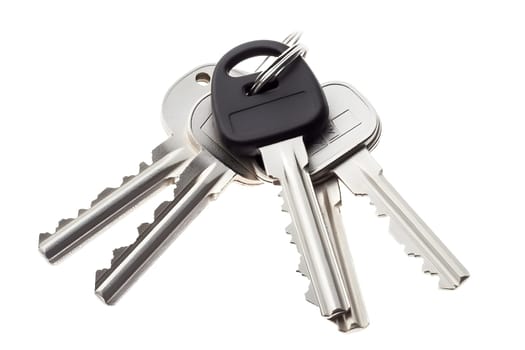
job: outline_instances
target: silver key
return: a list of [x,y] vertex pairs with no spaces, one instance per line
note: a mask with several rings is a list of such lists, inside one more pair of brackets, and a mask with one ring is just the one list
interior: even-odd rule
[[195,83],[195,76],[185,75],[168,93],[179,97],[170,107],[175,116],[171,121],[178,126],[172,129],[176,132],[166,141],[153,150],[152,155],[153,163],[149,165],[141,163],[139,175],[124,177],[122,185],[118,188],[106,188],[92,203],[90,209],[81,209],[77,218],[65,219],[60,221],[55,233],[42,233],[39,238],[39,249],[50,262],[56,261],[80,245],[90,237],[104,228],[155,191],[173,183],[195,153],[192,147],[188,147],[187,135],[185,127],[194,105],[202,96],[209,92],[209,86],[202,86]]
[[[316,178],[322,178],[334,174],[356,195],[369,195],[372,201],[377,207],[379,215],[387,215],[391,218],[390,231],[405,247],[406,253],[411,256],[419,256],[423,258],[423,272],[439,275],[439,287],[447,289],[454,289],[470,276],[465,268],[389,183],[384,177],[381,167],[373,160],[367,147],[355,147],[359,140],[372,139],[378,139],[378,131],[371,127],[376,116],[364,112],[372,107],[354,89],[354,97],[348,96],[348,98],[359,98],[364,102],[363,107],[364,113],[344,112],[353,114],[350,119],[354,119],[352,133],[345,135],[348,125],[338,131],[338,125],[334,123],[335,128],[334,133],[326,133],[325,138],[326,142],[320,147],[310,149],[310,157],[309,172]],[[331,106],[346,98],[331,99],[335,95],[329,93],[329,87],[325,87],[327,98]],[[334,83],[333,88],[340,84]]]
[[182,231],[185,226],[205,207],[208,199],[212,199],[222,191],[225,186],[235,179],[236,173],[217,160],[206,151],[201,151],[183,172],[175,190],[173,201],[163,203],[155,210],[154,221],[150,224],[145,223],[138,227],[139,234],[137,239],[132,245],[115,250],[110,268],[97,271],[95,286],[95,292],[106,303],[113,304],[118,298],[161,253]]
[[[96,275],[95,290],[96,294],[108,304],[114,303],[145,270],[169,245],[212,199],[216,198],[229,183],[235,180],[250,184],[260,183],[255,170],[250,162],[238,159],[226,150],[218,140],[216,135],[209,96],[196,105],[189,124],[183,130],[192,130],[188,134],[190,141],[198,152],[181,174],[174,193],[174,201],[162,203],[155,211],[154,222],[140,225],[138,239],[129,246],[121,248],[115,250],[111,265],[108,269],[99,270]],[[164,103],[164,113],[166,125],[171,125],[172,121],[169,116],[173,116],[169,106],[175,106],[171,102],[171,98],[179,98],[174,94],[168,94]],[[211,73],[208,69],[214,67],[202,67],[198,70]]]
[[[368,324],[368,320],[351,257],[345,237],[340,211],[341,200],[338,181],[334,176],[324,177],[313,184],[328,233],[325,244],[319,248],[327,251],[326,255],[331,260],[330,264],[337,272],[334,279],[341,296],[337,305],[334,305],[328,318],[336,323],[341,331],[348,331],[358,328],[365,328]],[[379,120],[373,108],[347,85],[340,83],[330,83],[322,85],[330,107],[329,128],[319,139],[309,146],[310,157],[318,152],[322,152],[326,154],[335,154],[333,147],[346,147],[344,152],[351,152],[362,147],[373,148],[379,139],[381,127]],[[312,253],[304,251],[301,245],[297,245],[298,250],[302,257],[298,270],[305,276],[311,277],[303,255]],[[311,284],[306,295],[307,300],[319,306],[319,301]],[[297,235],[294,225],[289,225],[286,231],[292,235],[292,242],[297,243]],[[288,206],[286,202],[282,209],[288,212]],[[324,164],[320,158],[315,158],[318,163]],[[347,141],[341,145],[341,140]]]
[[331,317],[345,301],[341,300],[345,293],[338,289],[339,284],[337,281],[343,278],[340,274],[340,270],[333,264],[335,260],[334,249],[329,240],[329,234],[324,221],[309,174],[306,169],[308,158],[301,136],[260,148],[261,155],[268,175],[276,179],[283,189],[283,196],[287,204],[288,211],[291,216],[296,235],[295,242],[302,253],[311,283],[313,297],[323,316]]
[[390,231],[399,242],[405,246],[405,252],[409,255],[423,258],[422,270],[426,273],[439,275],[439,287],[445,289],[455,289],[469,277],[469,272],[439,239],[385,178],[381,167],[372,157],[368,150],[363,149],[332,170],[338,177],[355,195],[368,195],[377,208],[378,215],[385,215],[390,217]]
[[[341,272],[342,279],[337,281],[339,285],[338,289],[344,292],[343,303],[333,310],[332,315],[328,318],[339,326],[339,330],[344,332],[367,327],[369,323],[368,318],[358,282],[351,255],[349,251],[340,209],[342,204],[339,183],[336,177],[332,177],[314,185],[318,202],[326,225],[329,236],[330,246],[334,248],[334,264]],[[308,268],[302,255],[302,250],[298,247],[301,257],[297,272],[310,279]],[[306,294],[306,299],[315,305],[319,305],[317,299],[311,285],[310,285]],[[292,243],[296,244],[296,233],[294,225],[289,225],[286,230],[292,237]],[[287,202],[283,206],[283,211],[288,211]]]

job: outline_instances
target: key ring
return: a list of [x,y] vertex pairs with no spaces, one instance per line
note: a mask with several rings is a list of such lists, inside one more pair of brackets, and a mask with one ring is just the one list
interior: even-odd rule
[[[302,35],[302,32],[298,31],[291,33],[283,39],[282,43],[288,46],[290,46],[294,45],[298,43]],[[264,65],[269,59],[272,56],[267,56],[259,65],[254,71],[254,72],[258,72]]]
[[264,86],[274,79],[286,69],[293,61],[299,57],[303,57],[306,55],[307,49],[299,43],[296,43],[283,52],[269,67],[258,75],[253,85],[250,90],[249,94],[252,95],[256,94],[261,91]]

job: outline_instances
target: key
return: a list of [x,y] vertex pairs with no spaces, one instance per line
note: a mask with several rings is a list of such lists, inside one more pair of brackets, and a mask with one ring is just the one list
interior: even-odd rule
[[[338,282],[340,286],[338,289],[345,291],[346,296],[345,303],[338,308],[343,311],[338,313],[334,311],[335,316],[329,319],[338,325],[340,331],[347,332],[357,329],[367,328],[369,322],[350,252],[348,249],[344,227],[340,210],[342,203],[338,179],[333,176],[321,182],[314,185],[317,198],[327,229],[329,236],[330,243],[335,248],[335,259],[334,266],[341,270],[342,279]],[[309,272],[300,250],[301,258],[297,271],[309,279]],[[311,285],[310,285],[306,294],[306,299],[313,304],[317,306],[317,299]],[[291,223],[286,230],[292,237],[291,243],[296,244],[296,232],[295,228]],[[288,207],[286,202],[283,206],[283,211],[288,212]]]
[[[375,147],[379,139],[381,128],[380,121],[374,109],[357,91],[347,84],[335,82],[323,84],[323,90],[330,107],[329,126],[322,135],[309,145],[308,150],[310,156],[322,150],[325,155],[332,155],[336,154],[335,150],[326,150],[342,139],[346,139],[345,152],[366,147],[371,150]],[[345,292],[344,304],[339,305],[339,309],[344,311],[340,313],[333,312],[338,316],[331,318],[339,327],[341,331],[350,331],[354,329],[367,327],[369,323],[359,287],[351,256],[346,242],[344,230],[340,212],[341,200],[338,181],[335,176],[325,177],[314,183],[317,197],[327,228],[331,245],[335,248],[334,260],[331,265],[338,268],[342,279],[338,280],[338,289]],[[317,301],[310,285],[306,296],[307,300],[317,305]],[[299,272],[308,277],[308,271],[303,258],[299,266]],[[294,227],[290,225],[286,229],[292,236],[292,243],[296,241]],[[287,211],[286,203],[282,210]],[[301,248],[297,246],[300,254],[302,254]],[[342,147],[339,143],[336,147]]]
[[178,198],[170,202],[164,202],[155,211],[154,220],[151,224],[145,223],[138,227],[139,234],[137,240],[129,246],[115,250],[110,268],[97,271],[95,287],[95,293],[106,303],[113,304],[145,270],[148,265],[162,253],[163,249],[181,233],[185,225],[189,223],[207,204],[206,199],[213,199],[214,195],[218,195],[228,183],[234,180],[236,173],[205,151],[201,151],[190,163],[181,177],[184,186],[176,187],[174,197]]
[[[171,137],[153,150],[152,155],[153,164],[149,165],[142,163],[138,175],[124,177],[122,185],[117,188],[106,188],[91,204],[91,208],[79,210],[78,217],[60,221],[55,233],[42,233],[39,238],[39,251],[51,262],[55,262],[80,245],[93,235],[106,227],[150,195],[160,189],[173,183],[195,153],[192,147],[188,147],[187,135],[184,129],[196,101],[209,91],[211,87],[195,84],[195,76],[185,76],[173,86],[171,92],[173,96],[180,96],[170,107],[176,116],[171,122],[178,126],[170,133]],[[202,67],[201,71],[206,72],[206,67]]]
[[[469,277],[468,271],[439,239],[385,178],[382,169],[370,154],[371,147],[357,147],[359,139],[375,139],[380,131],[380,122],[378,130],[373,130],[374,113],[364,113],[372,108],[354,89],[355,95],[344,97],[336,97],[336,93],[329,94],[331,86],[325,86],[324,90],[331,108],[337,108],[337,102],[354,100],[354,111],[346,110],[344,106],[339,109],[354,116],[369,117],[369,123],[360,118],[348,118],[354,121],[338,131],[338,126],[336,121],[332,123],[333,127],[320,138],[320,142],[309,149],[309,171],[314,179],[321,179],[326,176],[336,175],[355,195],[368,195],[377,208],[378,215],[385,215],[390,217],[390,231],[399,242],[405,245],[405,250],[408,255],[423,258],[423,271],[430,274],[437,274],[439,278],[439,288],[454,289]],[[359,104],[357,99],[362,99],[362,113],[357,113]],[[348,128],[352,128],[352,133],[344,134]],[[335,90],[335,86],[341,83],[336,83],[331,87]],[[377,139],[371,145],[375,146]],[[344,91],[337,88],[337,92]]]
[[439,276],[439,287],[445,289],[455,289],[470,276],[468,271],[441,241],[385,178],[381,167],[372,157],[368,150],[362,149],[333,170],[340,180],[356,195],[367,195],[376,206],[378,216],[390,216],[390,231],[397,240],[405,246],[405,251],[409,256],[422,257],[423,261],[422,270],[426,273]]
[[282,54],[286,50],[286,46],[280,43],[268,41],[256,41],[241,45],[227,53],[218,63],[212,79],[212,107],[219,132],[227,146],[236,153],[250,156],[261,155],[267,174],[281,185],[296,233],[296,242],[303,254],[316,300],[323,316],[333,318],[335,309],[346,302],[341,298],[346,294],[337,288],[339,284],[335,281],[341,279],[340,270],[330,265],[334,260],[334,247],[330,245],[329,237],[310,177],[305,168],[308,162],[308,157],[302,137],[313,139],[321,132],[328,120],[328,108],[323,92],[315,77],[303,60],[299,57],[291,64],[283,78],[279,78],[274,84],[274,88],[255,95],[247,95],[249,90],[255,79],[254,75],[233,78],[228,74],[230,69],[246,58],[260,55],[275,56]]
[[352,258],[349,251],[344,228],[340,208],[342,203],[338,179],[333,177],[314,186],[319,204],[327,227],[331,242],[336,252],[337,265],[343,270],[341,274],[345,277],[340,281],[344,285],[344,289],[348,298],[348,305],[341,314],[337,314],[331,320],[336,323],[341,331],[346,332],[356,329],[366,328],[369,322],[363,301]]
[[[198,102],[189,121],[189,127],[192,133],[188,133],[189,141],[197,154],[181,173],[174,192],[174,200],[163,203],[156,209],[153,222],[141,224],[138,228],[139,233],[135,242],[128,246],[114,250],[114,255],[109,268],[96,271],[95,292],[106,304],[114,304],[137,279],[181,233],[184,229],[206,206],[210,200],[216,199],[228,184],[235,180],[248,184],[256,184],[260,183],[252,163],[245,160],[241,160],[236,156],[226,151],[215,134],[214,120],[211,116],[211,104],[208,98]],[[163,104],[164,125],[170,130],[174,125],[174,114],[170,112],[178,97],[175,93],[168,93]],[[212,67],[208,66],[205,74],[211,73]],[[180,129],[186,130],[188,126]]]

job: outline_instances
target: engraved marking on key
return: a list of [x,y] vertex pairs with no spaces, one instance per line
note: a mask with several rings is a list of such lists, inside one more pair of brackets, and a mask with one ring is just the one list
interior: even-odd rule
[[[349,152],[354,152],[359,149],[359,145],[366,147],[368,141],[375,138],[378,134],[380,122],[374,109],[365,98],[349,85],[341,82],[323,83],[323,87],[325,94],[332,89],[337,89],[337,86],[346,88],[344,89],[338,89],[337,93],[334,93],[329,103],[330,107],[330,118],[333,128],[328,129],[320,138],[323,140],[322,147],[318,146],[319,141],[316,141],[316,148],[308,148],[309,160],[309,168],[311,176],[317,179],[327,172],[327,170],[336,165],[338,160],[343,157]],[[351,109],[347,108],[351,105]]]

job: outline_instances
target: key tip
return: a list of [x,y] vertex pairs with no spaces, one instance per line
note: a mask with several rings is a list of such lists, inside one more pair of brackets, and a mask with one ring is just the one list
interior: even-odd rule
[[95,289],[95,294],[104,304],[109,305],[113,305],[114,303],[110,300],[105,298],[101,290]]
[[49,253],[49,250],[46,244],[47,240],[52,235],[49,233],[41,233],[39,236],[39,240],[38,249],[40,253],[48,262],[52,264],[56,262],[57,258]]
[[367,319],[363,320],[356,319],[352,314],[351,311],[349,311],[337,315],[330,319],[332,321],[338,326],[339,331],[346,333],[351,332],[355,332],[368,327],[369,323]]
[[454,290],[461,286],[470,276],[471,275],[467,273],[467,274],[459,276],[453,283],[448,283],[450,282],[440,278],[439,287],[440,289],[449,290]]

